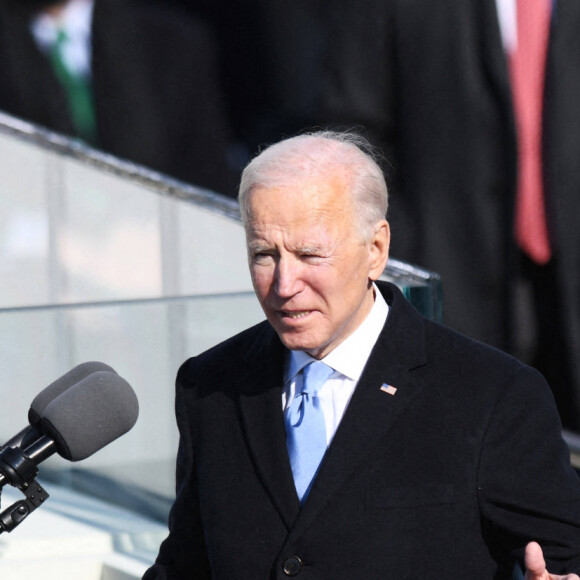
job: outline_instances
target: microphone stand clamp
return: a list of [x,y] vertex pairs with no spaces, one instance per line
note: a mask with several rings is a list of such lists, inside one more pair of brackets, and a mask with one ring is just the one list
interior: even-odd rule
[[45,502],[49,495],[35,479],[38,472],[37,465],[25,454],[19,448],[5,447],[0,450],[0,494],[3,485],[7,483],[21,490],[26,498],[16,502],[0,513],[0,534],[4,532],[10,532],[17,526],[33,511]]

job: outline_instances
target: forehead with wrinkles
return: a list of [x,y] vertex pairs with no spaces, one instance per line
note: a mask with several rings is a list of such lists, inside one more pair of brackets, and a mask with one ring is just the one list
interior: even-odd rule
[[322,232],[352,231],[354,223],[354,211],[352,201],[348,194],[343,177],[339,172],[302,181],[287,186],[270,188],[257,186],[250,192],[248,200],[248,218],[245,226],[249,240],[279,231],[287,237],[291,235],[295,238],[305,238],[298,243],[312,243],[311,238],[320,239]]

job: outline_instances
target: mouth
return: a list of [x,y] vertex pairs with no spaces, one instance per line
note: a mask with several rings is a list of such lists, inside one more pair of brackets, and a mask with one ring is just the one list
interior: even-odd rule
[[308,310],[303,310],[305,311],[280,311],[280,314],[282,318],[286,319],[297,320],[305,317],[309,315],[312,311]]

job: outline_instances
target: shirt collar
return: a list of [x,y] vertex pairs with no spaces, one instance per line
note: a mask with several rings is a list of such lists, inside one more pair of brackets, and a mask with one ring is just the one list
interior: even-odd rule
[[[389,310],[388,306],[379,289],[373,284],[375,298],[372,309],[359,327],[322,360],[327,365],[354,381],[358,381],[374,346],[385,324]],[[316,360],[304,351],[290,351],[285,374],[285,382],[292,379],[309,363]]]

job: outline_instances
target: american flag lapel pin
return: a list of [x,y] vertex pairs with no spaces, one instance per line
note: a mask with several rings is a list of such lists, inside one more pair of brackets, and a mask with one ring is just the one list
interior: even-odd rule
[[380,388],[380,390],[388,394],[393,395],[397,392],[397,388],[391,385],[384,383]]

